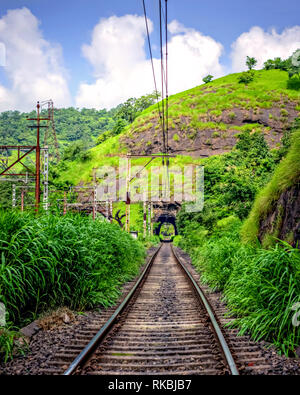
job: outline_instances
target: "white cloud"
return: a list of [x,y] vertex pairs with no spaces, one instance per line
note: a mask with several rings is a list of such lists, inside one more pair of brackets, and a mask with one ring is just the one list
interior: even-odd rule
[[[150,60],[148,59],[145,51],[146,35],[144,18],[136,15],[127,15],[120,17],[113,16],[109,18],[100,20],[93,30],[91,43],[82,47],[83,56],[90,62],[94,69],[95,82],[91,84],[81,82],[76,99],[76,105],[80,107],[110,108],[117,105],[131,97],[137,97],[153,91],[154,85]],[[171,36],[168,44],[169,62],[169,93],[174,93],[191,88],[202,83],[202,78],[209,73],[216,77],[222,75],[223,69],[219,62],[223,47],[210,37],[205,36],[193,29],[186,28],[177,21],[172,21],[168,26]],[[158,90],[160,90],[160,59],[154,59]],[[151,33],[153,29],[153,24],[149,19],[149,27]]]
[[6,52],[4,43],[0,42],[0,66],[5,66],[6,62]]
[[265,61],[269,59],[273,59],[276,57],[280,57],[284,59],[288,58],[298,48],[300,48],[300,26],[296,26],[289,28],[287,28],[279,35],[274,28],[270,32],[266,32],[260,27],[256,26],[251,28],[249,32],[246,32],[240,35],[236,41],[232,45],[232,72],[239,72],[246,69],[245,61],[247,56],[254,57],[256,58],[258,62],[256,68],[261,69]]
[[182,24],[178,21],[176,20],[174,20],[168,24],[168,31],[172,34],[185,33],[191,31],[193,31],[193,29],[189,29],[187,28]]
[[169,61],[169,76],[170,92],[174,93],[182,91],[203,83],[202,78],[209,74],[213,75],[215,78],[224,75],[224,70],[219,61],[223,51],[223,46],[212,38],[201,33],[193,29],[186,28],[176,21],[172,21],[168,26],[170,31],[173,35],[168,45]]
[[44,39],[42,33],[39,28],[39,22],[29,9],[24,8],[20,9],[10,10],[0,20],[0,41],[5,45],[6,53],[6,64],[3,69],[7,76],[10,86],[6,87],[0,85],[0,111],[15,109],[26,111],[33,109],[37,100],[53,99],[55,106],[65,106],[70,105],[71,101],[65,71],[62,66],[62,52],[60,47],[52,45]]

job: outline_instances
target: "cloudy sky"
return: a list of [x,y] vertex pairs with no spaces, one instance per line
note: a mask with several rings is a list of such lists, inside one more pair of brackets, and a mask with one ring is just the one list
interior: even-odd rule
[[[141,0],[0,0],[0,111],[15,109],[25,111],[32,110],[37,100],[53,99],[57,107],[111,108],[128,99],[152,92],[154,88]],[[300,0],[291,0],[287,3],[276,0],[214,0],[210,1],[192,0],[168,0],[169,60],[169,92],[174,93],[191,88],[202,83],[202,78],[210,73],[216,78],[229,73],[245,70],[245,56],[254,56],[258,61],[257,68],[261,68],[265,60],[279,56],[285,59],[300,47]],[[145,0],[147,9],[155,66],[159,82],[159,43],[158,0]]]

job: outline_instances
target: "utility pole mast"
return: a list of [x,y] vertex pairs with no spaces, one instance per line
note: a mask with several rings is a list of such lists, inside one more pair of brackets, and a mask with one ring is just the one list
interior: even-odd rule
[[146,198],[143,203],[143,232],[144,230],[143,235],[144,239],[146,238],[147,232],[147,205]]
[[126,225],[125,230],[128,232],[130,232],[130,187],[131,169],[131,159],[127,157],[127,163],[126,182]]
[[36,148],[35,146],[36,154],[36,159],[35,180],[35,207],[36,215],[39,211],[40,199],[40,154],[41,150],[40,143],[40,128],[46,127],[48,126],[41,126],[39,121],[44,120],[48,122],[49,118],[40,118],[40,104],[38,100],[37,105],[37,118],[28,118],[28,120],[37,122],[37,125],[30,126],[31,128],[35,128],[37,129],[36,140]]
[[35,199],[35,208],[37,214],[39,210],[40,198],[40,105],[38,101],[37,106],[37,131],[36,160],[36,178]]
[[12,208],[14,209],[16,206],[16,186],[14,183],[12,186]]
[[49,162],[49,153],[47,145],[43,150],[44,154],[44,188],[43,199],[44,207],[45,211],[48,211],[49,201],[48,202],[49,192],[48,178]]

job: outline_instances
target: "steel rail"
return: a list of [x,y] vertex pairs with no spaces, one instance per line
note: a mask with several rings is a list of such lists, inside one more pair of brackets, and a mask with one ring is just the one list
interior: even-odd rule
[[151,258],[132,289],[105,324],[101,328],[88,344],[69,366],[67,370],[62,374],[67,376],[73,374],[79,366],[83,364],[88,358],[94,350],[104,338],[116,322],[118,317],[125,309],[128,304],[132,299],[137,289],[146,278],[155,259],[162,245],[161,243],[160,245]]
[[214,313],[205,295],[192,276],[185,266],[181,261],[177,254],[173,249],[173,245],[171,242],[171,250],[175,258],[180,265],[183,270],[190,280],[195,290],[206,310],[208,314],[218,340],[229,368],[232,375],[239,375],[239,373],[233,357],[219,325],[217,321]]

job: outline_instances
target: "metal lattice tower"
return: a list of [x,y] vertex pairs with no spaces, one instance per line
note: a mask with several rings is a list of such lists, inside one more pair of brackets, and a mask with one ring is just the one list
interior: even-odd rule
[[59,147],[56,132],[54,117],[54,107],[53,102],[50,98],[50,100],[44,102],[40,105],[47,105],[48,107],[48,119],[47,128],[44,137],[44,145],[45,147],[49,145],[48,143],[48,139],[51,131],[52,131],[52,133],[54,144],[55,156],[58,163],[60,160]]

